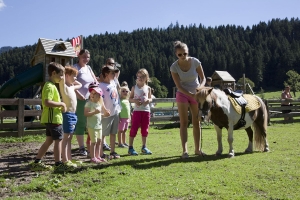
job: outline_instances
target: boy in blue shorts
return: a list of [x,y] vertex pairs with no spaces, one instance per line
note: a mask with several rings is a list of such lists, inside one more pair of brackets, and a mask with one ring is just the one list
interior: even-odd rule
[[76,109],[77,105],[77,100],[75,90],[81,89],[82,85],[82,84],[75,80],[78,73],[78,70],[70,66],[66,66],[65,69],[65,75],[63,79],[59,82],[59,88],[61,96],[63,101],[66,105],[67,111],[62,114],[63,116],[63,125],[64,135],[62,141],[62,161],[67,165],[77,167],[76,162],[81,163],[72,159],[71,150],[71,142],[77,121]]
[[35,161],[31,165],[31,169],[35,171],[52,170],[52,166],[44,164],[41,160],[47,151],[50,145],[54,142],[54,156],[55,164],[54,168],[55,172],[62,172],[72,170],[74,169],[74,167],[65,165],[61,160],[62,146],[63,131],[62,124],[63,119],[61,113],[66,111],[66,104],[60,101],[60,96],[55,84],[60,82],[64,75],[65,70],[63,66],[55,62],[51,62],[48,66],[49,81],[47,81],[43,87],[42,94],[42,103],[43,109],[41,119],[41,123],[46,125],[46,140],[40,148],[37,155]]

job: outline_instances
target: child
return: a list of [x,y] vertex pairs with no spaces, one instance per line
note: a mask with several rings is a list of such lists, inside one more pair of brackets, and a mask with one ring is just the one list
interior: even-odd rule
[[42,103],[43,109],[41,119],[41,123],[46,124],[46,140],[40,148],[37,155],[35,161],[31,165],[31,169],[36,171],[45,170],[51,170],[52,167],[41,162],[42,157],[44,156],[48,149],[50,145],[54,142],[54,157],[55,163],[54,170],[57,172],[62,172],[76,169],[72,166],[69,166],[64,164],[61,160],[61,150],[62,148],[61,143],[63,136],[63,132],[62,123],[63,119],[62,116],[62,112],[65,112],[67,109],[65,103],[60,101],[60,96],[55,84],[60,82],[64,75],[64,67],[58,63],[52,62],[48,65],[48,73],[51,80],[47,81],[43,87],[42,94]]
[[141,127],[142,141],[142,148],[141,150],[142,154],[152,154],[152,153],[146,146],[146,140],[148,135],[148,131],[150,122],[150,108],[149,103],[153,102],[152,101],[151,93],[151,89],[148,85],[148,82],[150,82],[150,80],[148,72],[146,69],[142,68],[137,72],[136,77],[137,75],[136,85],[132,87],[132,88],[129,101],[132,103],[135,103],[132,118],[131,127],[129,141],[129,147],[128,154],[131,155],[138,155],[138,153],[134,150],[133,146],[133,142],[136,135],[139,127]]
[[120,101],[122,109],[119,115],[120,119],[119,118],[118,133],[118,147],[125,148],[123,147],[128,147],[128,143],[127,145],[125,141],[126,135],[126,131],[127,131],[130,120],[130,104],[128,98],[129,100],[130,93],[129,88],[126,86],[122,86],[120,89]]
[[[155,89],[151,88],[151,94],[152,100],[156,98],[154,95],[154,90]],[[150,108],[154,108],[157,104],[152,102],[151,104],[150,102]]]
[[[110,136],[110,157],[111,159],[115,159],[120,158],[120,155],[115,152],[115,143],[116,135],[118,132],[119,114],[121,110],[120,103],[117,86],[114,80],[115,76],[115,73],[119,71],[116,67],[111,65],[106,66],[102,68],[103,81],[99,85],[103,92],[103,98],[105,107],[110,111],[110,116],[108,117],[103,117],[102,122],[103,137],[102,139],[106,136]],[[101,157],[103,158],[105,155],[104,153]]]
[[82,85],[82,84],[75,80],[78,73],[78,70],[72,67],[66,65],[65,70],[65,78],[62,79],[59,83],[59,87],[63,102],[65,103],[67,108],[66,112],[62,114],[63,116],[63,125],[64,135],[62,141],[62,161],[67,165],[72,165],[76,167],[77,167],[77,165],[72,163],[71,150],[71,142],[77,121],[77,117],[75,113],[76,112],[77,100],[75,90],[81,89]]
[[105,117],[109,116],[109,111],[107,111],[103,105],[102,90],[98,87],[91,87],[89,90],[90,94],[90,98],[85,105],[84,114],[87,118],[87,126],[89,135],[91,142],[90,148],[89,150],[90,152],[91,162],[96,164],[107,161],[103,158],[101,158],[102,152],[103,154],[102,145],[102,133],[101,114],[101,110]]

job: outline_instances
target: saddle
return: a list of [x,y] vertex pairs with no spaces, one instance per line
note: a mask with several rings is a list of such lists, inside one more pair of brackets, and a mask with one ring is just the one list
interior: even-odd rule
[[236,130],[246,125],[246,121],[244,120],[245,116],[245,113],[254,110],[258,109],[261,105],[259,101],[252,95],[247,94],[243,94],[243,91],[239,90],[234,92],[228,88],[223,90],[228,97],[232,105],[237,112],[237,113],[241,114],[241,117],[237,123],[237,124],[234,125],[234,130]]
[[243,97],[243,91],[241,90],[233,91],[230,89],[227,88],[223,90],[225,93],[226,94],[233,98],[234,98],[235,101],[241,106],[245,105],[247,104],[247,100]]
[[246,121],[244,120],[246,111],[245,110],[246,104],[247,106],[247,102],[246,100],[243,96],[243,92],[234,92],[231,90],[227,88],[223,90],[227,96],[229,96],[234,99],[236,103],[240,106],[242,111],[241,116],[241,117],[237,123],[237,124],[234,125],[234,130],[236,130],[240,128],[245,126],[246,125]]

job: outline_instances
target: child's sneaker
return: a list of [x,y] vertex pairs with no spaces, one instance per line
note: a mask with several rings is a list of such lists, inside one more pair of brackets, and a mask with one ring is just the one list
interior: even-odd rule
[[119,159],[120,157],[120,155],[115,152],[111,152],[113,153],[110,153],[110,159]]
[[129,149],[128,152],[129,155],[138,155],[138,153],[132,148],[133,149]]
[[109,160],[107,159],[109,159],[109,155],[104,153],[103,153],[101,157],[103,159]]
[[70,172],[76,169],[77,168],[72,165],[68,165],[64,163],[60,163],[62,164],[56,165],[54,167],[54,172],[62,173],[63,172]]
[[118,147],[123,148],[125,148],[125,145],[123,144],[119,144]]
[[145,147],[141,149],[142,154],[149,155],[153,154],[152,153],[150,150]]
[[85,148],[80,148],[79,151],[80,155],[85,156],[87,156],[87,150],[86,152]]
[[74,163],[70,160],[67,161],[63,163],[68,166],[72,166],[76,168],[77,166],[78,165]]
[[123,144],[123,145],[128,148],[130,146],[126,143]]
[[111,149],[108,144],[104,143],[103,146],[103,150],[110,151]]
[[32,171],[48,171],[52,170],[52,166],[48,165],[45,164],[40,161],[38,163],[32,162],[30,165]]

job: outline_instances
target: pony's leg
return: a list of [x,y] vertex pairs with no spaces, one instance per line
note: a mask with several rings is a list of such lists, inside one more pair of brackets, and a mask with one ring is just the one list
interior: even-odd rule
[[218,150],[216,151],[216,155],[219,156],[221,155],[223,151],[222,140],[222,128],[221,130],[218,126],[214,125],[215,131],[216,129],[217,136],[218,146]]
[[233,125],[230,125],[229,123],[228,133],[228,137],[227,141],[228,139],[229,148],[229,152],[228,157],[234,157],[233,141]]
[[265,138],[265,145],[264,152],[269,152],[270,150],[269,151],[269,146],[266,136]]
[[253,151],[253,131],[251,127],[251,126],[245,129],[247,133],[249,141],[248,146],[245,151],[245,153],[252,153]]

